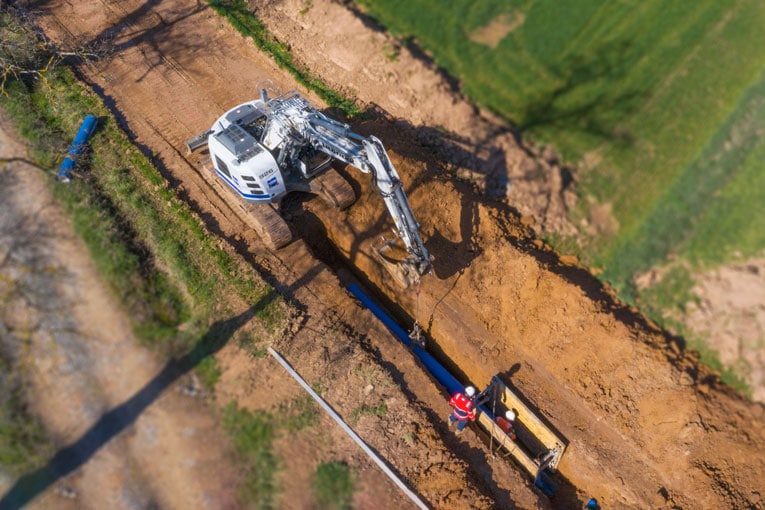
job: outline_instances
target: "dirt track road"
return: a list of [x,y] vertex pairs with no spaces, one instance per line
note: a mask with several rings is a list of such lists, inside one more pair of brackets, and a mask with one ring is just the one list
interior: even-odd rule
[[[417,122],[373,121],[354,126],[361,133],[375,133],[386,144],[403,180],[435,261],[435,274],[424,281],[419,299],[395,286],[369,255],[369,243],[384,231],[387,220],[381,203],[363,178],[358,178],[363,197],[347,212],[330,211],[318,201],[289,200],[284,207],[294,226],[311,246],[299,240],[274,255],[263,250],[256,237],[231,215],[229,206],[206,185],[181,149],[186,138],[203,131],[226,108],[256,95],[255,82],[272,77],[285,91],[296,86],[264,56],[201,3],[181,0],[155,1],[44,2],[41,20],[50,38],[113,36],[117,52],[111,61],[81,70],[143,149],[152,154],[171,182],[214,230],[248,258],[263,266],[282,288],[307,304],[317,303],[319,314],[334,311],[363,333],[370,318],[358,312],[336,280],[319,267],[314,254],[333,264],[344,259],[406,320],[417,315],[432,337],[431,348],[467,380],[481,386],[496,372],[517,387],[571,443],[559,470],[570,490],[551,504],[566,508],[594,494],[608,507],[740,508],[759,505],[765,477],[765,431],[762,408],[723,391],[696,359],[632,312],[619,306],[586,270],[563,263],[528,235],[508,204],[477,196],[447,162],[433,158],[433,151],[416,142]],[[536,496],[512,470],[496,469],[473,450],[483,449],[474,437],[459,443],[445,429],[443,396],[402,358],[393,361],[381,354],[401,372],[398,382],[419,402],[444,443],[470,462],[480,490],[503,506],[497,495],[510,491],[509,499],[523,506],[534,506]],[[317,0],[306,14],[297,14],[302,2],[269,2],[270,11],[285,17],[279,27],[297,50],[345,44],[343,68],[362,76],[367,59],[350,60],[352,40],[372,37],[353,16],[342,18],[343,7]],[[400,468],[418,489],[445,475],[446,470],[417,474],[428,464],[397,458]],[[299,19],[307,26],[343,26],[349,36],[309,29],[301,36]],[[421,104],[423,108],[451,108],[469,114],[454,98],[451,104]],[[315,66],[332,81],[337,65]],[[394,111],[383,95],[374,99],[384,109]],[[330,248],[325,239],[330,237],[339,255]],[[338,53],[322,50],[329,60]],[[357,93],[366,101],[362,84]]]
[[[214,417],[200,401],[176,391],[189,383],[188,378],[162,377],[162,366],[147,349],[138,346],[129,322],[97,276],[97,272],[83,246],[50,195],[40,170],[21,161],[0,168],[0,177],[8,194],[3,209],[2,231],[4,253],[11,254],[12,267],[4,267],[3,277],[11,276],[26,293],[11,292],[12,299],[0,308],[0,319],[19,344],[20,365],[28,376],[32,412],[39,416],[55,443],[67,446],[42,470],[27,474],[6,494],[7,486],[0,491],[0,508],[13,508],[32,501],[31,508],[144,508],[154,506],[169,508],[231,508],[236,500],[230,489],[236,479],[226,450],[227,441]],[[23,147],[14,141],[3,125],[0,134],[0,157],[25,159]],[[202,449],[196,445],[203,438],[210,447]]]

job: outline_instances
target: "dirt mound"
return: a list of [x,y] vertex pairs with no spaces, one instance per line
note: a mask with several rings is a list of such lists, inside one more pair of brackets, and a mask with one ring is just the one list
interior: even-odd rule
[[[717,378],[700,365],[695,355],[685,351],[640,316],[615,302],[609,293],[581,267],[563,264],[555,254],[528,238],[523,226],[502,204],[483,201],[464,186],[445,180],[428,180],[423,159],[394,157],[394,163],[407,174],[404,181],[414,183],[409,196],[424,225],[429,250],[436,255],[433,277],[424,279],[419,297],[396,287],[371,258],[357,254],[370,252],[369,246],[358,247],[360,231],[368,243],[383,231],[386,220],[372,204],[378,199],[369,188],[347,217],[350,229],[332,229],[334,244],[380,288],[390,307],[399,311],[404,320],[418,318],[433,338],[430,348],[452,362],[464,380],[484,387],[493,374],[501,374],[534,404],[570,442],[559,471],[576,487],[585,489],[608,504],[635,507],[673,505],[685,507],[746,506],[757,499],[758,485],[765,469],[765,431],[762,407],[748,402],[716,384]],[[742,456],[747,456],[750,469],[743,473],[735,467]],[[374,128],[385,140],[386,126],[379,122]],[[331,216],[331,210],[315,211],[316,216]],[[309,204],[317,209],[324,208],[317,201]],[[329,224],[343,224],[339,217]]]
[[[308,7],[303,0],[272,0],[255,5],[255,13],[280,40],[288,42],[300,62],[333,88],[357,99],[361,105],[373,110],[382,109],[389,115],[412,127],[406,133],[434,152],[445,169],[466,181],[472,182],[487,196],[495,198],[504,197],[527,221],[543,232],[574,234],[575,228],[567,219],[566,212],[576,201],[570,172],[559,164],[557,156],[548,148],[534,146],[528,142],[521,144],[505,123],[494,118],[489,112],[479,111],[461,96],[455,86],[439,73],[430,61],[410,51],[358,13],[330,0],[314,0]],[[385,143],[392,143],[395,137]]]

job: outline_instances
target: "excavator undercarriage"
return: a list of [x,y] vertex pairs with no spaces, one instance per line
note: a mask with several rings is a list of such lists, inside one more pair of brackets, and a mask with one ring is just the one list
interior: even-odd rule
[[220,194],[225,197],[227,202],[232,204],[232,208],[239,218],[255,231],[270,249],[278,249],[284,247],[294,239],[289,226],[276,209],[273,203],[250,203],[243,200],[221,180],[216,177],[209,154],[202,156],[198,163],[202,170],[201,174],[210,185]]

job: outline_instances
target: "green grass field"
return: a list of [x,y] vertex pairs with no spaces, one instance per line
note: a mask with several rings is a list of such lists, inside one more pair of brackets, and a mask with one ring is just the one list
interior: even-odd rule
[[[763,164],[765,115],[765,3],[755,0],[720,2],[712,0],[663,2],[656,0],[609,2],[589,0],[488,0],[483,2],[420,0],[360,0],[363,9],[401,39],[413,38],[445,70],[459,79],[467,96],[517,125],[527,138],[553,145],[576,169],[579,195],[611,206],[618,228],[615,232],[581,237],[581,256],[587,263],[604,269],[603,278],[613,283],[625,299],[633,300],[632,276],[681,255],[699,269],[761,253],[765,245],[765,169]],[[588,217],[590,200],[583,199],[571,218],[578,221]]]

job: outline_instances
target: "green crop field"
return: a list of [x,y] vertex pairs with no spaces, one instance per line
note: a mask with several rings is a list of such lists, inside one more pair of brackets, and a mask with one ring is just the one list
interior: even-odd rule
[[584,261],[604,270],[603,278],[613,283],[627,300],[634,300],[633,276],[681,256],[695,268],[704,268],[761,253],[765,245],[765,43],[765,3],[758,0],[726,1],[707,0],[670,2],[655,0],[609,2],[590,0],[452,0],[360,0],[362,9],[401,39],[412,39],[449,73],[458,78],[465,94],[477,103],[496,112],[518,127],[526,138],[552,144],[575,169],[580,206],[570,214],[575,223],[588,218],[593,203],[610,205],[616,228],[590,235],[584,232],[578,241]]

